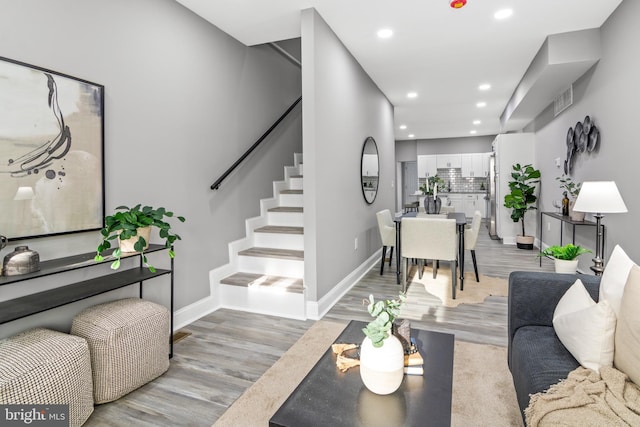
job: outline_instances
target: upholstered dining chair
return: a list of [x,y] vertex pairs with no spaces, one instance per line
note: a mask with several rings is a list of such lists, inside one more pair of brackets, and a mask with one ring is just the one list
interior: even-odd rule
[[437,277],[437,269],[438,261],[449,261],[451,266],[452,296],[455,300],[457,284],[457,270],[458,238],[456,232],[456,219],[436,218],[417,218],[403,218],[401,226],[401,256],[403,292],[406,292],[407,282],[408,259],[413,258],[419,259],[418,272],[421,279],[424,260],[433,260],[433,277]]
[[474,213],[470,229],[465,229],[464,243],[465,249],[471,251],[472,258],[476,279],[477,282],[479,282],[479,278],[475,250],[478,238],[482,217],[481,212],[476,210]]
[[387,248],[390,247],[389,262],[389,266],[391,266],[392,259],[396,238],[396,228],[390,210],[386,209],[376,213],[379,231],[383,246],[382,251],[382,257],[380,269],[380,275],[383,274],[385,260]]

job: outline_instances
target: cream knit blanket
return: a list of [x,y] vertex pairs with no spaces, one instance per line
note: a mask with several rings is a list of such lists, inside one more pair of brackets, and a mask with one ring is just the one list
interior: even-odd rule
[[532,395],[529,405],[525,410],[526,424],[531,427],[558,426],[579,426],[583,427],[620,426],[640,426],[640,388],[635,384],[622,372],[614,368],[602,367],[599,374],[591,369],[580,367],[570,373],[566,379],[551,387],[545,392]]

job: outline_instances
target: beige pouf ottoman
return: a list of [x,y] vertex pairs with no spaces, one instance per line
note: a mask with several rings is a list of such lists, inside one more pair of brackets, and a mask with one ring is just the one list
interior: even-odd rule
[[69,426],[80,426],[87,420],[93,411],[93,392],[91,366],[88,344],[84,339],[44,328],[32,329],[0,341],[0,404],[52,405],[56,404],[69,405]]
[[71,333],[87,340],[89,348],[93,373],[93,391],[95,403],[103,403],[115,400],[147,383],[164,373],[169,367],[170,314],[166,307],[137,298],[130,298],[97,305],[84,310],[75,317],[72,324]]

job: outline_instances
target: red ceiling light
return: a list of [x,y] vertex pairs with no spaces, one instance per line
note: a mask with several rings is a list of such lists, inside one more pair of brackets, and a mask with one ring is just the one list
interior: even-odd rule
[[455,9],[459,9],[465,6],[467,2],[466,0],[450,0],[450,6]]

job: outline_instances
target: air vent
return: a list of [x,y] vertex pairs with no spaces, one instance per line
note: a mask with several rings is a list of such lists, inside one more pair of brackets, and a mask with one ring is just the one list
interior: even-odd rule
[[563,111],[572,105],[573,101],[573,90],[571,84],[568,89],[567,89],[554,99],[554,117],[558,115]]

